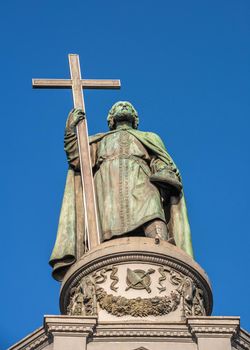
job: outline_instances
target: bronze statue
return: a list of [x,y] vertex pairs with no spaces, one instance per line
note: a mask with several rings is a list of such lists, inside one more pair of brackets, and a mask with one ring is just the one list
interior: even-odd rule
[[[192,248],[188,221],[180,174],[172,159],[166,150],[159,136],[154,133],[137,130],[139,122],[138,114],[130,102],[120,101],[113,106],[108,115],[108,124],[110,131],[89,137],[93,173],[101,237],[101,241],[109,240],[118,236],[144,236],[167,241],[178,246],[192,256]],[[76,208],[74,197],[77,190],[73,179],[75,175],[79,173],[80,169],[77,138],[75,129],[77,124],[85,117],[84,112],[79,109],[74,109],[69,115],[66,125],[65,134],[65,149],[69,165],[69,169],[60,219],[56,243],[50,261],[53,268],[53,276],[60,281],[67,270],[76,260],[75,247],[76,233],[75,212]]]

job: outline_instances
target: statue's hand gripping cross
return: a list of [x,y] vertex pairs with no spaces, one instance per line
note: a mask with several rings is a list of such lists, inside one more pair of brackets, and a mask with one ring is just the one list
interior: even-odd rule
[[[85,222],[88,238],[88,248],[90,249],[96,246],[100,243],[100,237],[96,204],[95,192],[93,180],[89,146],[87,122],[85,118],[77,125],[77,134],[79,151],[81,175],[83,191],[83,196],[85,211]],[[75,54],[69,54],[69,60],[71,79],[32,79],[32,84],[34,88],[72,88],[74,107],[82,109],[85,113],[85,107],[83,93],[83,89],[120,89],[120,80],[92,80],[82,79],[80,69],[79,56]]]

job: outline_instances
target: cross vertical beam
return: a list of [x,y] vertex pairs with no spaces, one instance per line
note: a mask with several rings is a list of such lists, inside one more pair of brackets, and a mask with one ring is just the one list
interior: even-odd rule
[[[83,195],[85,222],[88,238],[88,248],[92,249],[100,243],[100,236],[97,211],[96,202],[95,190],[94,186],[89,145],[88,135],[87,121],[86,118],[80,122],[77,127],[77,136],[79,151],[80,165]],[[85,107],[83,93],[83,88],[94,89],[120,89],[120,80],[98,80],[82,79],[81,76],[79,56],[75,54],[69,54],[69,62],[71,79],[32,79],[33,88],[58,88],[62,89],[72,88],[74,107],[82,109],[85,113]],[[77,237],[77,242],[81,242],[82,237]],[[81,251],[78,248],[77,251]]]
[[[100,244],[100,236],[96,203],[96,199],[93,180],[91,161],[90,154],[90,150],[88,138],[88,133],[87,122],[86,118],[77,125],[77,135],[79,151],[81,175],[83,191],[83,195],[85,215],[85,223],[88,236],[88,248],[91,249],[99,244]],[[69,57],[70,72],[71,76],[74,107],[82,109],[85,114],[85,106],[84,99],[82,91],[80,66],[79,60],[79,56],[74,54],[70,54]]]

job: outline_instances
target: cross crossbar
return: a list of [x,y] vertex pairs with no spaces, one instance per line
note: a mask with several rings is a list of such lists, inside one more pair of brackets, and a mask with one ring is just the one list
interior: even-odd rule
[[[72,88],[72,80],[70,79],[32,79],[32,84],[33,88],[42,88],[46,89],[57,88],[65,89]],[[81,79],[80,82],[82,88],[87,89],[119,89],[121,85],[119,80],[103,80],[85,79]]]

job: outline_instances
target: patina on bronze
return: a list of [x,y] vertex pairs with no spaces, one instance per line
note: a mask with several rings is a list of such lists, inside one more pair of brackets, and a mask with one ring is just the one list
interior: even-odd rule
[[[192,256],[192,250],[190,232],[180,174],[159,136],[154,133],[138,131],[139,118],[136,110],[129,102],[119,101],[111,109],[108,115],[109,132],[99,134],[89,137],[90,150],[100,228],[101,242],[115,237],[139,235],[165,240],[175,244]],[[76,127],[80,121],[85,119],[84,111],[75,108],[69,115],[66,125],[65,134],[65,149],[69,164],[69,168],[60,219],[56,243],[50,261],[53,268],[53,276],[60,281],[70,265],[76,261],[76,219],[77,207],[74,193],[79,193],[80,183],[74,180],[80,172],[80,163]]]

